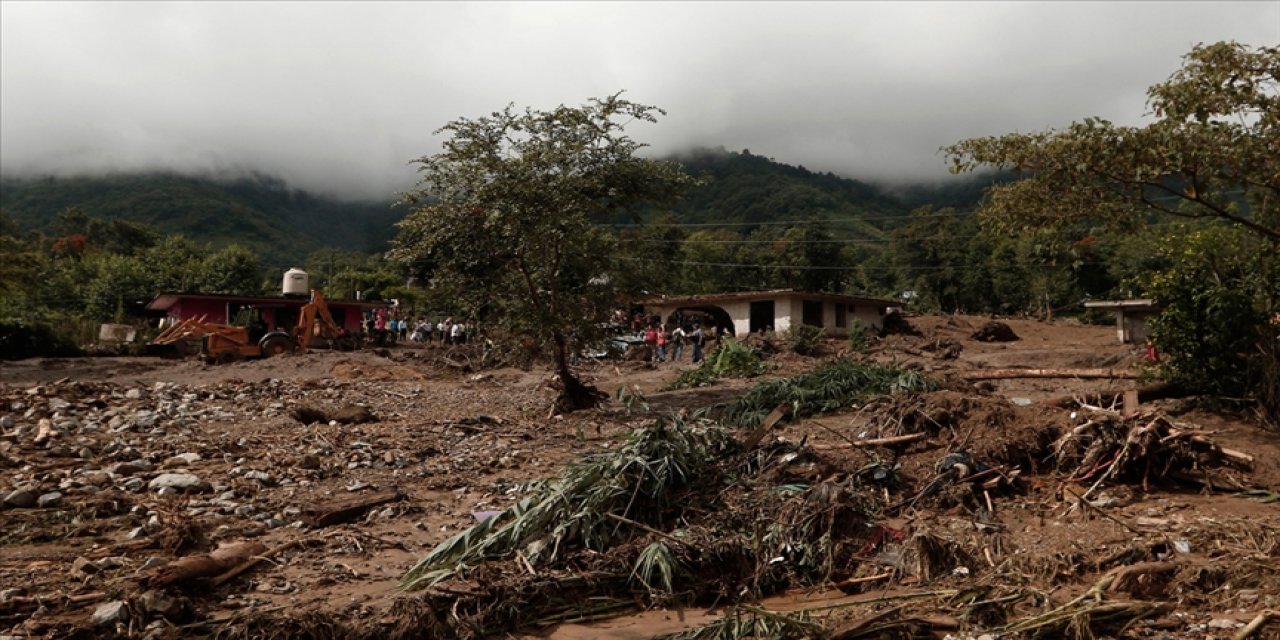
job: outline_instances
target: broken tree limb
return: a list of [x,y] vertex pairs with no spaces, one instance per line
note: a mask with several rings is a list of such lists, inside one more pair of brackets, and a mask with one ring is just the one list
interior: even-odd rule
[[263,553],[254,555],[235,566],[213,578],[210,582],[212,586],[217,587],[231,580],[252,568],[261,562],[295,547],[307,542],[303,540],[294,540],[271,549]]
[[1011,379],[1034,378],[1071,378],[1094,379],[1137,379],[1140,375],[1134,371],[1109,369],[988,369],[959,372],[960,377],[969,380]]
[[262,554],[267,548],[263,543],[254,541],[235,544],[213,550],[209,553],[179,558],[159,568],[148,580],[148,587],[153,588],[163,588],[207,577],[215,576],[237,566],[253,556]]
[[1280,612],[1272,610],[1264,610],[1233,636],[1233,640],[1246,640],[1252,637],[1260,631],[1265,625],[1274,620],[1280,620]]
[[[1098,405],[1114,402],[1123,396],[1125,389],[1116,389],[1102,392],[1087,394],[1083,396],[1073,395],[1061,396],[1044,400],[1042,404],[1064,408],[1076,407],[1081,401]],[[1159,383],[1138,388],[1138,399],[1140,403],[1144,403],[1159,399],[1182,397],[1188,395],[1185,390],[1168,383]]]
[[854,446],[862,447],[883,446],[891,446],[910,443],[926,439],[929,434],[922,432],[905,435],[868,439],[857,440],[853,442]]
[[302,521],[312,527],[325,527],[353,520],[361,516],[371,508],[404,499],[406,496],[397,489],[334,501],[308,508],[302,513]]

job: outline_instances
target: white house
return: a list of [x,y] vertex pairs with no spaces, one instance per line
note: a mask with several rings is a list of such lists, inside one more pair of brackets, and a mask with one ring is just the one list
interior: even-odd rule
[[644,306],[646,314],[659,316],[664,323],[671,322],[678,313],[687,316],[705,316],[708,324],[713,325],[732,335],[743,335],[764,330],[784,331],[801,324],[823,328],[829,336],[847,336],[851,322],[856,322],[865,328],[878,330],[882,327],[884,316],[901,304],[891,300],[837,294],[808,292],[786,289],[778,290],[683,296],[649,296],[636,301]]

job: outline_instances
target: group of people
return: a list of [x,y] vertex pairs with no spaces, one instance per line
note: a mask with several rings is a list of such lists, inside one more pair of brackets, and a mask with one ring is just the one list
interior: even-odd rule
[[644,343],[650,347],[655,362],[666,362],[669,356],[671,362],[680,362],[686,345],[691,346],[691,360],[694,365],[703,361],[703,347],[707,338],[700,324],[684,325],[675,324],[673,329],[659,322],[651,322],[643,333]]
[[413,342],[429,344],[435,342],[443,344],[466,344],[471,337],[472,329],[469,325],[461,322],[454,322],[452,318],[446,318],[437,323],[425,318],[420,318],[414,325],[413,331],[409,338]]
[[419,343],[464,344],[471,338],[472,328],[463,322],[454,322],[452,318],[445,318],[437,324],[426,318],[422,318],[412,321],[384,308],[380,308],[366,313],[364,319],[364,330],[370,336],[386,335],[391,336],[394,340],[411,341]]

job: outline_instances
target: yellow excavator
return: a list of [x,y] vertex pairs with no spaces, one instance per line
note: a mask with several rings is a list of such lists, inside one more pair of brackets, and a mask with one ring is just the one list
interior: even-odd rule
[[316,290],[311,290],[310,301],[300,308],[297,324],[287,331],[278,328],[258,337],[252,336],[249,328],[243,326],[205,322],[205,317],[189,318],[166,329],[148,344],[155,346],[175,346],[200,340],[201,354],[208,363],[229,362],[246,358],[260,358],[295,352],[305,353],[313,338],[323,338],[340,347],[350,347],[351,338],[333,319],[323,294]]

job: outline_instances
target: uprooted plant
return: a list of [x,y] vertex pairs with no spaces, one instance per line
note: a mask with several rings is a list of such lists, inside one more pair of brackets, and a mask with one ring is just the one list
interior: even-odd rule
[[930,391],[937,388],[937,383],[914,371],[874,363],[860,362],[845,357],[829,362],[810,372],[792,377],[766,381],[758,384],[737,400],[712,411],[728,424],[740,427],[753,427],[778,406],[784,404],[790,406],[789,416],[793,419],[850,408],[874,396],[898,392]]
[[725,337],[698,368],[683,371],[677,378],[662,389],[670,390],[705,386],[725,377],[749,378],[761,375],[767,371],[768,367],[757,350],[748,345]]
[[530,562],[550,562],[571,549],[603,550],[644,528],[663,528],[679,509],[682,490],[711,480],[716,473],[713,463],[735,445],[722,429],[711,426],[690,426],[676,420],[669,424],[663,421],[636,431],[621,448],[569,466],[561,478],[544,483],[530,497],[438,545],[403,577],[401,587],[407,590],[419,590],[461,573],[482,560],[509,558],[519,552]]

